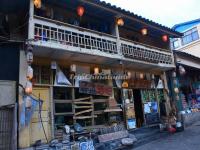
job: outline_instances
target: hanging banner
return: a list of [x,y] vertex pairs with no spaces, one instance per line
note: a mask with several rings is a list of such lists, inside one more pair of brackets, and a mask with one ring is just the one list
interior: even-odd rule
[[112,88],[113,87],[109,86],[103,84],[95,83],[84,81],[79,81],[79,92],[81,93],[93,95],[109,96],[112,96]]

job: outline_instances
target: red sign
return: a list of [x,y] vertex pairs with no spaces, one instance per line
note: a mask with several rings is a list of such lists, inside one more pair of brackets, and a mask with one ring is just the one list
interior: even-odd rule
[[110,96],[112,96],[112,87],[102,84],[89,82],[85,81],[80,81],[79,86],[80,86],[79,88],[79,92],[82,93],[94,95]]

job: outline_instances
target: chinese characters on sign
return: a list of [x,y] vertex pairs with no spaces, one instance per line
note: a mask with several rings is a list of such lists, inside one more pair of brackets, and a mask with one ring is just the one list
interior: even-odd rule
[[110,96],[112,96],[112,87],[105,85],[97,83],[95,83],[84,81],[80,81],[79,83],[80,89],[79,87],[79,92],[82,93],[94,95]]

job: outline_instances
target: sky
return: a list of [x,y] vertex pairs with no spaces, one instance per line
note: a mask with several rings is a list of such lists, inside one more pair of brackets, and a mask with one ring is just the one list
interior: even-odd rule
[[118,6],[119,7],[123,8],[130,11],[134,13],[142,16],[153,21],[169,27],[171,27],[176,24],[200,18],[200,0],[103,0],[105,1]]

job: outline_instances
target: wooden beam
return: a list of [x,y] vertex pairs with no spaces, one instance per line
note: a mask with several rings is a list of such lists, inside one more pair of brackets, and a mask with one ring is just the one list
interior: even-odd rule
[[65,103],[72,103],[73,100],[58,100],[54,99],[54,103],[64,104]]
[[55,113],[55,116],[62,116],[60,115],[66,116],[73,115],[73,112],[67,112],[63,113]]
[[74,104],[92,104],[94,102],[74,102]]
[[88,100],[92,99],[90,97],[87,97],[83,98],[75,99],[72,101],[77,102],[87,100]]
[[96,115],[100,114],[104,114],[104,110],[100,110],[98,111],[94,111],[95,116]]
[[89,108],[94,108],[91,106],[79,106],[75,105],[75,109],[76,109]]
[[119,108],[114,108],[112,109],[107,109],[103,111],[105,112],[121,112],[123,110]]
[[108,101],[108,99],[93,99],[93,102],[96,103],[104,103]]
[[86,113],[94,111],[92,110],[94,109],[90,109],[82,111],[81,111],[74,114],[75,116]]
[[95,115],[93,116],[75,116],[72,118],[76,120],[77,119],[85,119],[96,118],[98,116]]

